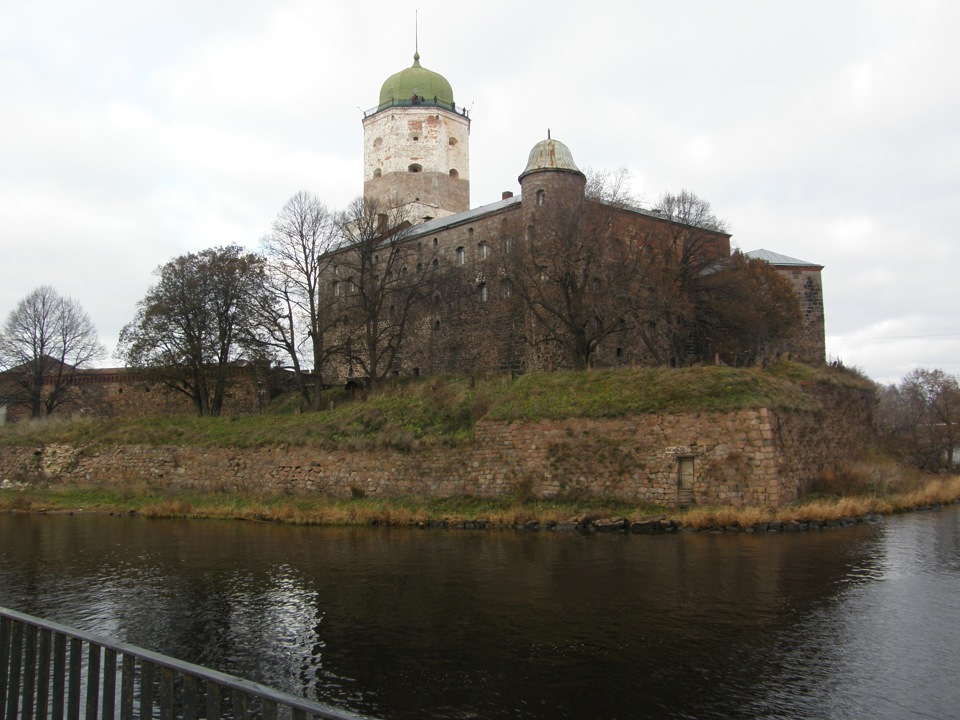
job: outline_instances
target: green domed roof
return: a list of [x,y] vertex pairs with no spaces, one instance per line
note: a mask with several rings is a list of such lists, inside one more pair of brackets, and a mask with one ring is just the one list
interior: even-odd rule
[[415,53],[413,65],[389,77],[382,85],[379,101],[380,106],[388,105],[396,101],[408,101],[415,95],[429,102],[436,98],[438,103],[453,105],[454,101],[452,89],[448,81],[444,77],[437,73],[422,67],[419,61],[419,53]]

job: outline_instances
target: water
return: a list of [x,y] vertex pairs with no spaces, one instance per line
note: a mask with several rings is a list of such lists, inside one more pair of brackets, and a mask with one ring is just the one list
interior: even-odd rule
[[955,509],[892,518],[881,524],[798,534],[627,536],[488,531],[302,528],[239,522],[155,520],[102,516],[0,515],[0,605],[148,648],[362,713],[388,718],[960,718],[960,512]]

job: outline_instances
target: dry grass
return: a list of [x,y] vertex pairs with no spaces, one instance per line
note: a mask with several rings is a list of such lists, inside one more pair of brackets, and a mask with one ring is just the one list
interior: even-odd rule
[[814,496],[803,499],[791,505],[777,509],[750,507],[743,508],[723,507],[694,507],[676,516],[686,528],[709,529],[728,527],[745,528],[765,523],[834,521],[876,515],[884,515],[919,508],[960,502],[960,476],[934,477],[927,476],[919,478],[911,474],[905,479],[899,491],[890,489],[884,494],[874,494],[822,497]]

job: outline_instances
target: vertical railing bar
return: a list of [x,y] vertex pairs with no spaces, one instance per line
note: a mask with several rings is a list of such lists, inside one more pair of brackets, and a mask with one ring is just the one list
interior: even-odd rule
[[101,649],[99,645],[92,643],[88,643],[87,691],[86,692],[85,715],[86,720],[97,720],[98,710],[99,706]]
[[59,632],[54,634],[53,686],[52,691],[53,704],[52,711],[52,720],[63,720],[65,697],[66,636]]
[[187,674],[183,678],[183,720],[196,720],[199,716],[199,680],[194,676]]
[[45,628],[40,630],[38,649],[37,701],[36,710],[36,720],[46,720],[49,709],[49,693],[51,654],[51,631]]
[[261,716],[262,720],[276,720],[277,716],[277,704],[275,701],[264,698],[262,701],[262,709]]
[[154,698],[153,697],[153,674],[154,667],[153,663],[145,660],[141,660],[140,691],[140,700],[138,717],[141,720],[152,718]]
[[232,690],[232,718],[235,720],[247,720],[248,716],[248,699],[247,694],[239,690]]
[[16,720],[18,716],[18,702],[20,698],[20,690],[23,643],[23,623],[16,621],[12,624],[11,630],[9,660],[9,676],[7,690],[6,717],[12,720]]
[[7,617],[0,617],[0,712],[5,708],[7,685],[7,680],[9,668],[9,652],[11,625],[11,619]]
[[111,648],[107,648],[104,653],[103,677],[102,692],[102,709],[101,716],[103,720],[112,720],[115,716],[116,683],[117,667],[117,651]]
[[80,714],[81,683],[82,675],[82,641],[75,637],[70,639],[67,699],[67,720],[79,720]]
[[135,674],[135,658],[131,655],[125,653],[122,660],[121,677],[121,703],[120,716],[121,720],[133,720],[134,716],[133,710],[134,700]]
[[172,668],[166,667],[162,667],[160,681],[160,716],[161,720],[173,720],[174,716],[174,672]]
[[36,625],[28,624],[25,629],[24,646],[23,683],[21,710],[20,718],[32,720],[34,716],[34,705],[36,690],[37,637],[38,629]]
[[213,720],[221,717],[222,706],[221,687],[219,684],[213,681],[206,681],[206,696],[207,720]]

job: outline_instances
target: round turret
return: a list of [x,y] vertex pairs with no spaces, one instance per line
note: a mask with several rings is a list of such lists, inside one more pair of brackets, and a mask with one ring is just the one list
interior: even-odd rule
[[548,196],[560,198],[567,203],[575,202],[582,198],[586,182],[586,177],[575,164],[572,154],[566,145],[549,137],[549,131],[547,139],[538,142],[530,152],[526,167],[519,177],[523,197],[532,199],[536,206],[544,205]]
[[396,104],[406,104],[420,100],[448,107],[454,107],[454,95],[450,84],[442,75],[420,66],[418,51],[414,56],[414,62],[412,66],[390,76],[383,84],[380,93],[379,108]]

